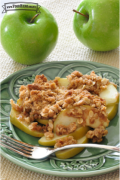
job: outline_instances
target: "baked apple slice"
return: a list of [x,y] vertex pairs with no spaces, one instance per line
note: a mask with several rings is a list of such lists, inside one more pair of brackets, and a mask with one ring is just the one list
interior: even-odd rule
[[[92,128],[96,128],[100,126],[108,127],[107,126],[109,125],[109,121],[107,117],[103,116],[99,116],[96,112],[95,114],[95,108],[91,108],[93,107],[86,105],[82,105],[84,106],[74,108],[76,109],[76,110],[80,108],[82,108],[82,117],[80,119],[82,119],[85,126],[88,126]],[[70,114],[71,109],[66,109],[59,113],[59,114],[56,119],[54,123],[54,133],[56,133],[56,127],[59,125],[63,125],[67,126],[71,124],[70,123],[76,122],[76,123],[80,120],[78,119],[80,118],[72,117],[72,115],[67,115]]]
[[66,89],[69,84],[69,82],[67,78],[58,78],[58,83],[60,87],[64,86]]
[[84,105],[83,108],[84,108],[83,113],[83,118],[85,121],[86,126],[88,126],[92,128],[96,128],[100,126],[104,126],[105,128],[108,127],[109,123],[109,121],[107,117],[103,115],[98,116],[100,115],[96,112],[95,113],[96,109],[91,107],[92,106]]
[[12,107],[10,114],[10,122],[18,128],[28,134],[35,137],[42,137],[44,135],[42,131],[32,130],[29,128],[30,124],[31,123],[27,123],[23,118],[23,120],[18,117],[20,117],[20,113],[14,109]]
[[49,120],[45,119],[39,119],[37,120],[40,124],[47,125]]
[[63,135],[59,136],[55,134],[57,133],[54,133],[54,138],[50,139],[46,139],[46,138],[44,135],[43,137],[39,139],[38,143],[41,145],[46,146],[54,146],[56,142],[57,138],[58,139],[64,138],[69,136],[73,136],[73,138],[77,140],[78,139],[82,138],[88,131],[90,128],[86,126],[87,127],[81,127],[83,126],[79,127],[76,129],[77,130],[72,133],[65,135]]
[[100,93],[99,95],[101,98],[106,100],[106,105],[110,105],[117,104],[119,101],[119,94],[116,88],[113,84],[109,84],[106,89],[101,92]]
[[[106,105],[109,105],[114,104],[119,102],[119,94],[115,86],[111,83],[110,83],[105,90],[102,90],[99,94],[99,95],[101,98],[106,100]],[[58,82],[60,86],[64,86],[66,89],[67,87],[69,83],[69,82],[67,78],[60,78],[59,77]]]
[[118,104],[112,104],[114,105],[107,106],[106,113],[107,111],[108,116],[107,116],[109,120],[112,120],[115,116],[118,110]]
[[[84,148],[85,147],[81,147],[79,148],[74,148],[63,150],[57,151],[55,154],[57,158],[62,159],[67,159],[72,157],[76,155],[81,152]],[[87,137],[85,136],[83,136],[83,137],[77,140],[77,144],[81,144],[86,143],[89,141]]]
[[70,123],[77,122],[77,118],[71,116],[71,117],[67,115],[67,114],[69,110],[70,109],[66,109],[62,111],[58,114],[58,115],[54,123],[54,133],[56,133],[56,126],[59,125],[63,125],[68,126]]

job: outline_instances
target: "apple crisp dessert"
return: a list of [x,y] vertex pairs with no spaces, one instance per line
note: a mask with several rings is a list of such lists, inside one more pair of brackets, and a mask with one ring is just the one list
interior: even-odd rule
[[[93,129],[87,130],[86,137],[90,139],[94,142],[101,142],[104,136],[106,136],[108,132],[105,128],[109,126],[109,121],[107,117],[106,104],[106,100],[100,97],[100,93],[107,89],[110,84],[116,88],[116,85],[108,80],[108,79],[97,76],[93,70],[90,75],[84,75],[80,72],[74,71],[64,79],[64,83],[62,85],[61,80],[62,78],[57,77],[53,80],[48,81],[46,77],[42,74],[43,75],[36,75],[34,82],[31,84],[25,85],[27,86],[22,85],[19,90],[19,103],[15,103],[11,98],[10,102],[12,107],[15,111],[19,112],[17,115],[17,119],[22,122],[24,121],[28,126],[29,130],[34,131],[42,132],[45,138],[49,140],[54,138],[55,134],[61,138],[56,139],[55,148],[63,146],[69,144],[77,143],[77,140],[70,134],[76,131],[80,126],[84,127],[88,126]],[[56,120],[61,112],[65,113],[62,120]],[[48,123],[42,123],[45,125],[40,125],[42,124],[38,123],[43,121]],[[68,120],[64,120],[64,116],[66,116]],[[65,139],[61,139],[64,135]]]

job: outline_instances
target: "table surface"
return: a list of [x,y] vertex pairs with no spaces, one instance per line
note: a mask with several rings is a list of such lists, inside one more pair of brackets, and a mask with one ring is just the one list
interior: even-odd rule
[[[71,60],[88,61],[97,62],[113,66],[118,68],[119,66],[119,48],[116,49],[108,52],[97,52],[89,49],[79,42],[76,37],[73,31],[73,19],[74,13],[72,10],[77,8],[80,2],[80,0],[70,0],[72,1],[66,0],[37,0],[35,1],[31,1],[38,3],[42,6],[46,7],[54,16],[55,17],[58,24],[59,30],[59,36],[57,44],[54,50],[53,51],[43,62]],[[8,160],[3,157],[1,157],[1,180],[35,180],[41,179],[42,180],[68,180],[72,179],[73,180],[77,179],[82,180],[118,180],[119,178],[119,170],[117,170],[113,172],[99,176],[82,178],[83,177],[75,178],[69,178],[50,176],[33,172],[30,171],[22,168],[14,164]],[[0,73],[1,71],[0,81],[1,81],[14,72],[24,68],[28,66],[22,65],[14,61],[8,56],[0,44],[0,69],[1,67]],[[3,3],[7,2],[6,0]]]

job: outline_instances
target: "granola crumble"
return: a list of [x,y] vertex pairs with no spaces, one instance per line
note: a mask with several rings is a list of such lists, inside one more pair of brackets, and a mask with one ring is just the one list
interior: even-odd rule
[[73,136],[70,136],[56,140],[56,143],[54,147],[55,148],[61,147],[72,144],[77,144],[77,140],[74,139]]
[[[99,97],[101,90],[105,89],[109,83],[109,80],[96,75],[93,70],[90,75],[84,75],[80,72],[76,71],[67,76],[69,83],[67,88],[59,86],[58,79],[57,77],[53,80],[48,81],[46,77],[42,74],[43,75],[36,75],[34,83],[26,85],[27,86],[22,85],[19,90],[19,98],[21,101],[21,105],[15,104],[13,100],[10,100],[11,105],[14,109],[20,113],[19,119],[24,120],[28,123],[31,130],[35,130],[39,131],[42,129],[46,138],[51,140],[54,136],[53,131],[53,125],[55,120],[60,112],[65,109],[69,109],[68,116],[72,116],[78,118],[77,123],[71,123],[67,126],[62,125],[60,124],[56,126],[56,134],[59,135],[68,134],[75,131],[79,125],[86,126],[86,120],[84,114],[88,113],[85,107],[87,105],[93,108],[89,111],[88,117],[89,115],[91,125],[95,123],[95,121],[98,117],[102,117],[103,121],[105,121],[108,126],[109,122],[107,118],[106,108],[106,104],[105,100]],[[99,126],[92,131],[88,131],[87,137],[93,140],[93,142],[101,142],[103,138],[107,133],[102,121]],[[72,137],[67,137],[64,141],[60,140],[56,143],[55,147],[60,147],[67,143],[72,143],[76,142]],[[42,127],[42,126],[38,124],[37,119],[47,119],[49,120],[47,125]]]
[[101,127],[96,128],[93,130],[89,130],[86,135],[87,138],[92,139],[93,144],[94,143],[97,142],[98,143],[102,141],[103,139],[101,138],[105,136],[109,133],[108,132],[105,128],[104,126],[99,126]]
[[73,132],[77,129],[77,125],[76,122],[74,122],[70,123],[68,126],[62,125],[60,124],[56,125],[56,133],[58,136],[72,133]]
[[71,75],[67,76],[68,79],[70,83],[69,84],[68,89],[74,89],[78,88],[81,89],[85,89],[89,91],[90,92],[94,93],[98,95],[101,90],[106,88],[106,86],[110,83],[108,79],[104,78],[101,77],[96,75],[94,71],[92,71],[90,75],[84,75],[81,73],[77,71],[74,71]]

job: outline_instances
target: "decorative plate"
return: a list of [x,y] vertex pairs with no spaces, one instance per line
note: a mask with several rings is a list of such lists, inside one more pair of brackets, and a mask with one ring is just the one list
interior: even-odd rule
[[[0,111],[1,115],[1,126],[0,131],[10,136],[20,140],[34,145],[38,145],[38,138],[33,137],[23,132],[17,128],[12,125],[9,120],[9,116],[11,108],[10,103],[9,104],[11,97],[15,102],[18,98],[19,92],[19,87],[24,84],[25,85],[32,83],[34,79],[37,74],[43,74],[50,80],[54,79],[56,76],[63,77],[71,73],[76,69],[84,74],[89,74],[93,70],[100,76],[107,78],[111,81],[117,84],[119,89],[119,70],[116,68],[102,64],[97,63],[93,62],[79,61],[60,61],[58,62],[51,62],[34,65],[14,73],[4,80],[2,81],[1,86],[1,107]],[[37,160],[33,160],[25,158],[9,150],[2,147],[1,150],[1,154],[6,158],[16,164],[32,171],[33,171],[50,175],[60,176],[67,177],[84,177],[93,176],[110,172],[115,170],[119,168],[119,156],[114,153],[105,150],[99,149],[85,148],[82,152],[70,159],[62,160],[58,159],[53,155],[48,159],[43,161]],[[119,117],[118,112],[114,119],[110,123],[108,130],[108,135],[104,139],[101,144],[106,144],[110,145],[119,146]]]

